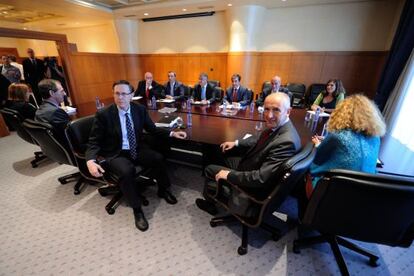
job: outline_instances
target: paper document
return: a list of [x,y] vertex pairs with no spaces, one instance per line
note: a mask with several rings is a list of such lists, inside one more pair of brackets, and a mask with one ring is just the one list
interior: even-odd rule
[[[325,112],[323,112],[319,114],[319,117],[330,117],[330,114]],[[310,110],[306,111],[312,115],[312,116],[315,115],[315,111]]]
[[63,108],[65,112],[69,115],[73,115],[77,113],[77,109],[73,107],[67,106],[66,106]]
[[172,103],[176,100],[172,99],[160,99],[158,100],[157,101],[157,102],[166,103]]
[[132,97],[132,100],[138,100],[142,99],[142,96],[136,96]]

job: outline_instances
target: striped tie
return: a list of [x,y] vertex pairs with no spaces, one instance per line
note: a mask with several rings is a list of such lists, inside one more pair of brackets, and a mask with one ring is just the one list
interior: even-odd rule
[[130,118],[128,113],[125,113],[126,124],[127,136],[129,144],[131,158],[134,160],[136,160],[137,156],[137,146],[135,134],[132,126]]

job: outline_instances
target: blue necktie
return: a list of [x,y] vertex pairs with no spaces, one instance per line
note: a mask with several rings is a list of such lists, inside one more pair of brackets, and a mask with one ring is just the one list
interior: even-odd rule
[[126,124],[127,136],[129,144],[131,158],[134,160],[136,160],[137,156],[137,146],[136,139],[134,131],[132,127],[131,121],[128,113],[125,113]]
[[206,94],[205,87],[204,85],[201,89],[201,100],[206,100]]

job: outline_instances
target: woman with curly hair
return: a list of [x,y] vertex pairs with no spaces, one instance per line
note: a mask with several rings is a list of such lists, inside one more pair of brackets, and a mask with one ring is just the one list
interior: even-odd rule
[[386,127],[382,115],[374,103],[365,96],[361,95],[352,95],[340,103],[333,112],[327,124],[328,135],[323,140],[319,137],[313,136],[312,141],[317,148],[315,158],[310,168],[310,178],[306,185],[306,194],[309,197],[323,173],[331,169],[346,169],[370,173],[375,173],[376,169],[376,161],[378,156],[380,144],[380,137],[384,135],[386,131]]
[[315,100],[311,108],[314,111],[319,108],[326,112],[332,112],[339,103],[344,100],[345,94],[345,90],[342,84],[342,81],[338,79],[331,79],[327,82],[325,90],[322,91]]

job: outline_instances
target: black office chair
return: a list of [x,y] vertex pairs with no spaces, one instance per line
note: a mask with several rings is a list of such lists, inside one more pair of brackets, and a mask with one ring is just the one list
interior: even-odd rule
[[254,96],[254,92],[250,89],[248,89],[248,104],[250,105],[253,100]]
[[270,81],[266,81],[264,82],[263,82],[261,91],[264,91],[266,89],[270,89],[271,87],[272,86]]
[[304,98],[306,90],[306,86],[304,84],[298,83],[289,83],[287,84],[287,88],[292,94],[292,99],[293,97],[292,103],[292,107],[304,107]]
[[341,237],[345,237],[366,242],[385,244],[390,246],[409,247],[414,237],[414,216],[412,212],[414,208],[414,178],[383,175],[376,175],[346,170],[331,170],[322,177],[312,194],[303,219],[303,225],[321,232],[320,236],[299,239],[294,241],[293,252],[299,253],[300,249],[317,243],[328,242],[332,249],[342,275],[350,275],[338,244],[365,256],[369,258],[369,264],[377,267],[377,256]]
[[[114,195],[105,208],[108,213],[109,214],[113,215],[122,198],[122,193],[117,184],[118,178],[109,172],[106,172],[104,178],[96,178],[91,175],[90,174],[86,164],[85,152],[86,152],[89,136],[94,120],[94,116],[88,116],[70,122],[66,130],[66,136],[75,159],[76,164],[83,178],[94,183],[101,183],[106,185],[97,189],[101,196]],[[136,166],[137,182],[152,182],[143,175],[149,172],[142,167]],[[149,204],[148,200],[142,196],[142,201],[144,206]]]
[[311,85],[310,84],[309,90],[306,95],[305,98],[305,102],[306,106],[310,107],[316,99],[321,92],[326,89],[326,84],[316,83]]
[[221,87],[220,85],[220,81],[216,80],[208,80],[208,84],[210,84],[213,88],[217,87]]
[[[42,122],[35,121],[30,119],[26,119],[23,123],[24,127],[27,131],[38,143],[43,152],[49,158],[54,161],[60,164],[65,164],[73,166],[76,166],[74,158],[71,152],[62,145],[56,138],[53,132],[53,128],[50,124]],[[80,191],[79,188],[84,179],[78,171],[77,173],[71,174],[58,178],[58,180],[61,184],[65,184],[71,181],[76,180],[77,182],[74,188],[74,193],[79,195]]]
[[[223,183],[219,181],[216,195],[209,195],[216,203],[227,211],[229,215],[221,217],[216,217],[210,220],[210,225],[213,227],[229,222],[237,220],[242,224],[242,239],[241,246],[237,249],[238,254],[243,255],[247,253],[248,239],[248,228],[255,228],[260,227],[271,233],[274,240],[278,240],[283,232],[271,226],[264,221],[267,218],[282,204],[294,189],[299,182],[303,181],[304,176],[314,157],[315,151],[312,143],[309,143],[299,152],[281,165],[275,173],[275,175],[280,175],[280,178],[272,180],[275,185],[273,189],[265,196],[259,198],[251,195],[242,189],[230,183],[226,182],[226,186],[231,190],[230,193],[224,192]],[[285,223],[275,217],[271,217],[281,223]],[[229,200],[228,194],[232,195]]]
[[[22,124],[23,120],[18,111],[12,109],[6,108],[0,110],[1,113],[7,125],[12,127],[17,133],[17,135],[25,141],[31,144],[38,146],[38,144],[32,137],[25,129]],[[34,151],[35,159],[31,161],[31,164],[33,168],[34,168],[38,167],[38,163],[47,157],[48,156],[44,155],[42,151],[36,151],[35,153]]]
[[223,88],[219,87],[214,87],[215,92],[216,96],[216,102],[221,102],[221,99],[222,101],[224,95],[224,91]]
[[191,97],[192,95],[192,88],[186,85],[183,85],[184,89],[184,97],[187,99]]

